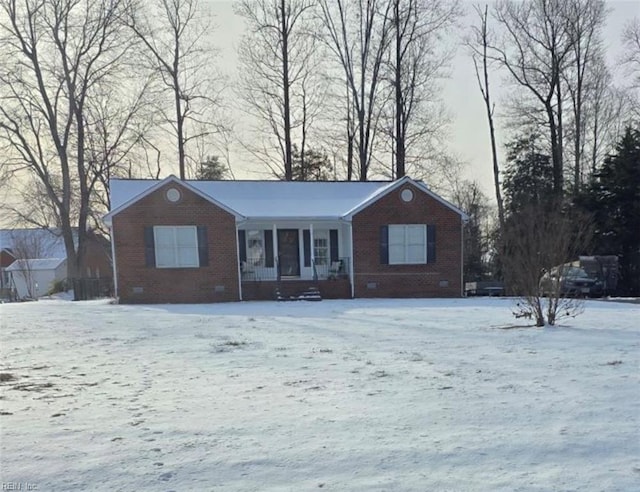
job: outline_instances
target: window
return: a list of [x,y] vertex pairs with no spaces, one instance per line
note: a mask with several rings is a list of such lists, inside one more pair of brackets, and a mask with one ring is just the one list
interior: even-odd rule
[[316,265],[325,265],[329,264],[329,242],[328,238],[327,231],[314,231],[314,256]]
[[265,266],[265,260],[263,238],[264,236],[263,231],[259,230],[246,230],[247,252],[247,263],[251,265],[260,266]]
[[155,251],[155,267],[162,268],[199,267],[199,258],[197,228],[194,226],[155,226],[153,229],[154,233]]
[[426,225],[389,225],[388,229],[389,239],[389,264],[423,264],[427,263],[426,252]]

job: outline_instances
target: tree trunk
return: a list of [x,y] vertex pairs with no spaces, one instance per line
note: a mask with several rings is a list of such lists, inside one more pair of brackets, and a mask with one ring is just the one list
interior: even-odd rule
[[477,65],[474,58],[477,79],[483,98],[489,126],[492,158],[494,185],[500,229],[503,230],[505,225],[504,210],[504,205],[501,193],[500,178],[500,171],[499,167],[493,113],[494,109],[491,102],[489,77],[488,72],[488,35],[487,26],[488,6],[486,6],[483,14],[478,8],[477,11],[481,19],[481,26],[479,32],[482,44],[483,79],[481,81]]
[[347,90],[346,94],[347,110],[347,119],[346,123],[347,135],[347,181],[353,181],[353,170],[354,148],[354,137],[355,137],[353,129],[353,110],[351,104],[351,97],[348,80],[347,83]]
[[308,177],[307,176],[307,166],[305,156],[306,149],[307,131],[307,112],[306,93],[303,93],[302,104],[303,114],[302,119],[301,134],[300,157],[300,175],[301,181],[306,181]]
[[[185,150],[184,127],[184,119],[182,113],[180,95],[180,87],[177,75],[177,69],[173,74],[175,91],[174,92],[176,115],[178,152],[179,172],[179,176],[181,180],[186,180],[185,165]],[[178,68],[174,64],[174,69]],[[176,62],[177,64],[177,57]]]
[[348,117],[347,126],[348,130],[347,131],[347,181],[353,181],[353,171],[354,149],[354,134],[351,127],[352,123],[351,121],[351,117]]
[[564,135],[563,128],[562,95],[561,79],[559,75],[560,67],[558,67],[558,75],[556,81],[557,120],[557,135],[556,139],[557,151],[557,162],[554,161],[554,178],[558,177],[558,182],[557,187],[554,182],[555,193],[557,197],[562,196],[564,187],[564,175],[563,152],[563,141]]
[[181,180],[186,180],[185,151],[184,122],[184,116],[182,111],[181,98],[181,87],[179,78],[180,60],[181,55],[180,48],[180,36],[174,29],[174,43],[173,62],[171,72],[173,83],[173,88],[175,104],[178,147],[179,174]]
[[561,156],[558,141],[558,130],[552,107],[550,103],[546,104],[546,109],[550,131],[553,172],[553,188],[555,196],[561,196],[563,187],[563,174]]
[[581,94],[581,90],[579,87],[577,97],[577,104],[575,112],[575,127],[574,150],[574,195],[577,196],[580,190],[581,182],[581,176],[582,138],[581,140],[582,134]]
[[288,30],[286,12],[286,4],[285,0],[281,0],[280,4],[282,45],[282,58],[283,62],[282,66],[283,72],[283,106],[284,120],[285,160],[284,164],[285,172],[285,181],[290,181],[293,179],[292,168],[292,154],[291,131],[290,98],[289,62]]
[[395,100],[395,141],[396,145],[395,168],[395,179],[401,179],[405,174],[405,139],[403,119],[404,115],[402,83],[401,77],[402,70],[401,37],[399,11],[399,0],[394,1],[394,24],[396,37],[395,50],[395,63],[394,78]]

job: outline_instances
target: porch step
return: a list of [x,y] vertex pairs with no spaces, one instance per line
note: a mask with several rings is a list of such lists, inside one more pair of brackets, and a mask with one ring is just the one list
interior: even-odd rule
[[[292,298],[296,299],[306,291],[314,287],[319,292],[322,299],[347,299],[351,298],[351,285],[348,279],[322,280],[317,281],[309,280],[299,280],[265,281],[242,281],[243,300],[272,300],[280,298],[285,298],[288,300]],[[313,296],[317,299],[317,295]]]
[[322,299],[319,289],[316,287],[309,287],[300,293],[293,295],[284,295],[280,288],[276,290],[276,299],[279,301],[295,301],[299,300],[314,301],[321,301]]

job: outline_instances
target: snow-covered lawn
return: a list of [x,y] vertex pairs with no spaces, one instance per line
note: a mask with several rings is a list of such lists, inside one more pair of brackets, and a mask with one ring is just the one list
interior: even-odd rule
[[640,304],[588,301],[583,315],[556,328],[515,328],[509,299],[462,299],[454,300],[372,300],[206,305],[118,306],[104,301],[79,302],[51,301],[0,306],[1,362],[1,483],[37,486],[37,490],[76,491],[317,490],[350,491],[459,490],[463,491],[640,490]]

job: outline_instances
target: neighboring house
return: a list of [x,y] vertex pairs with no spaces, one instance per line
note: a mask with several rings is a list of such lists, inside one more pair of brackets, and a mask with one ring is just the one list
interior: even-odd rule
[[9,289],[9,274],[6,272],[6,268],[12,264],[16,260],[15,256],[10,248],[7,247],[0,249],[0,289]]
[[[60,229],[34,228],[26,228],[22,229],[0,229],[0,288],[16,288],[7,284],[10,280],[7,268],[18,260],[66,259],[66,250]],[[90,232],[86,246],[84,263],[80,275],[85,278],[110,278],[112,273],[109,242],[101,236]],[[77,229],[74,233],[74,245],[78,247]],[[63,278],[67,277],[66,272]]]
[[171,176],[163,180],[112,180],[110,184],[112,209],[104,218],[111,230],[116,293],[122,303],[179,303],[274,299],[276,290],[289,296],[314,285],[325,298],[375,297],[446,297],[462,295],[462,227],[465,214],[418,182],[406,177],[392,182],[183,181]]
[[50,291],[55,282],[64,280],[67,275],[67,262],[65,258],[50,258],[48,259],[20,259],[13,262],[6,270],[11,279],[12,286],[16,291],[18,299],[37,299]]

